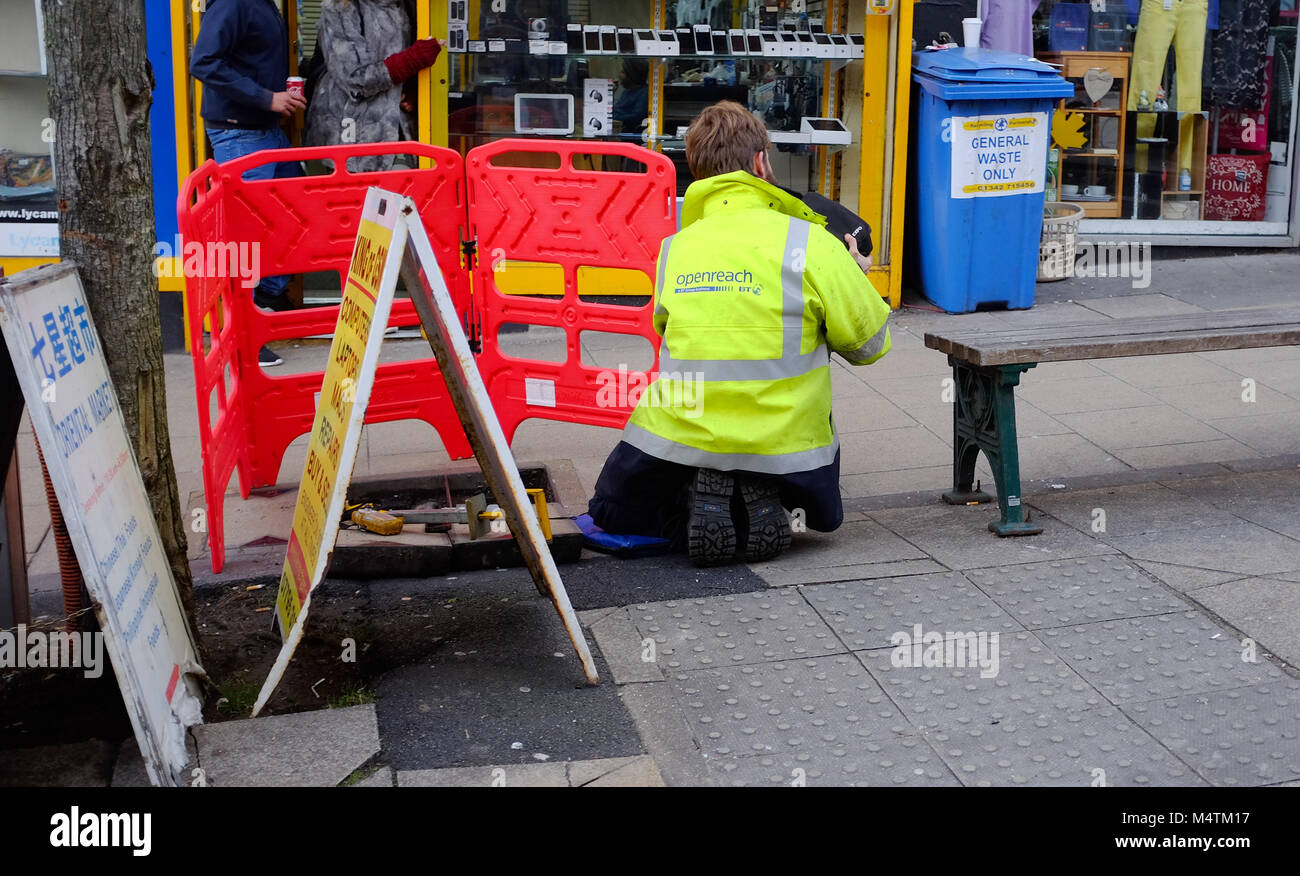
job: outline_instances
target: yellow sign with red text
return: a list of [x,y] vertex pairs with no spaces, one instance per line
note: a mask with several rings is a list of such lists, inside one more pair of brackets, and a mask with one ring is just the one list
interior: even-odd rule
[[277,598],[277,615],[284,645],[252,712],[256,716],[273,690],[300,639],[311,593],[323,576],[336,539],[385,328],[388,321],[405,242],[406,226],[397,221],[404,202],[397,196],[373,187],[367,194],[319,397]]

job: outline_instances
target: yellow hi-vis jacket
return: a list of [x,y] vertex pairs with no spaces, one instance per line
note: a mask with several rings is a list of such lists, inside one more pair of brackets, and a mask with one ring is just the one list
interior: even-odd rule
[[874,362],[889,351],[888,308],[842,243],[825,229],[825,219],[793,196],[743,170],[694,182],[685,194],[681,231],[663,241],[658,259],[654,327],[662,337],[658,377],[646,387],[624,431],[622,440],[657,458],[693,466],[781,475],[819,468],[833,461],[839,446],[831,418],[830,350],[856,365]]

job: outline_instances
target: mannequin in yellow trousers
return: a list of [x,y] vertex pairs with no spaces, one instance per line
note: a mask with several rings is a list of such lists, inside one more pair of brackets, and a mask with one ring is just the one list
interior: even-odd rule
[[[1201,111],[1203,54],[1207,29],[1208,0],[1143,0],[1133,52],[1132,74],[1128,96],[1128,111],[1139,111],[1139,97],[1145,92],[1148,101],[1153,103],[1160,85],[1170,44],[1174,46],[1176,58],[1176,110],[1184,114],[1179,121],[1179,170],[1191,170],[1193,151],[1192,134],[1193,114]],[[1137,137],[1152,137],[1156,122],[1155,114],[1142,112],[1137,116]],[[1138,146],[1138,172],[1146,170],[1146,149]]]

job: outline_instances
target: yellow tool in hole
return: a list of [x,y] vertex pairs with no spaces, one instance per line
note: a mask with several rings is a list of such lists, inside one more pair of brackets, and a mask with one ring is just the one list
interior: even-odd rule
[[[508,531],[501,524],[493,525],[496,521],[505,522],[504,513],[496,506],[488,507],[485,494],[480,493],[468,498],[464,506],[451,509],[423,511],[389,511],[378,509],[371,503],[346,507],[352,523],[372,533],[387,536],[401,533],[406,523],[423,524],[467,523],[471,540]],[[527,489],[545,539],[549,542],[552,538],[549,510],[544,490],[539,488]]]

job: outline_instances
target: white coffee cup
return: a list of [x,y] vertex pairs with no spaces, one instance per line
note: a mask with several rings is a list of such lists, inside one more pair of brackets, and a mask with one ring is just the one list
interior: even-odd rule
[[1079,192],[1079,187],[1075,184],[1066,184],[1061,186],[1061,193],[1064,195],[1077,195]]
[[962,22],[965,47],[979,47],[982,24],[982,20],[978,18],[964,18]]
[[1107,191],[1105,187],[1101,185],[1091,185],[1084,188],[1084,194],[1091,197],[1097,197],[1106,195]]

